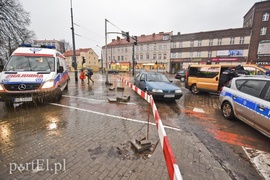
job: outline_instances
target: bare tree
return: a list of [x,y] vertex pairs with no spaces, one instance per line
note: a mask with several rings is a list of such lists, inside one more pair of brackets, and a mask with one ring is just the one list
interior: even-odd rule
[[68,42],[64,39],[59,40],[64,44],[65,48],[65,51],[71,50],[72,48],[69,42]]
[[6,59],[11,54],[13,50],[17,48],[19,44],[24,43],[30,43],[35,35],[34,32],[27,29],[27,28],[30,24],[29,13],[25,11],[23,9],[21,4],[16,0],[0,0],[0,55],[4,56]]

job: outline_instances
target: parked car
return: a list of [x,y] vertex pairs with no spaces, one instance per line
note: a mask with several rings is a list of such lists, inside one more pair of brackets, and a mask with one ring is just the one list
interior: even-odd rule
[[181,82],[184,82],[186,78],[186,70],[178,70],[176,74],[175,73],[175,78],[178,79],[180,79]]
[[172,100],[179,99],[182,97],[183,93],[180,87],[177,86],[170,81],[164,74],[156,72],[140,72],[135,76],[134,81],[134,85],[141,89],[143,91],[151,93],[154,99],[168,100]]
[[234,78],[227,84],[222,88],[219,98],[220,102],[220,106],[222,111],[223,116],[227,119],[233,119],[235,117],[243,121],[264,134],[270,138],[270,76],[244,76],[242,77],[238,77]]
[[109,71],[108,69],[108,74],[118,74],[120,72],[117,70],[110,69]]

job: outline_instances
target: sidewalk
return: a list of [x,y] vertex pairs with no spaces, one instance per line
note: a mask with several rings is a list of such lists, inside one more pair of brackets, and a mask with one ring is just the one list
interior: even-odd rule
[[[70,105],[64,105],[65,99],[59,104],[54,104],[48,105],[54,108],[59,119],[60,128],[54,131],[45,132],[43,127],[36,127],[36,134],[28,134],[23,137],[24,141],[22,144],[15,141],[13,146],[4,147],[4,141],[0,142],[0,179],[90,179],[127,179],[132,180],[145,179],[150,180],[165,179],[169,179],[168,172],[159,140],[157,129],[154,125],[150,125],[149,135],[151,143],[157,145],[153,153],[141,154],[140,155],[134,152],[131,147],[130,140],[144,136],[148,125],[143,122],[131,119],[99,112],[92,109],[97,108],[106,108],[108,107],[97,103],[95,107],[71,101]],[[181,130],[166,128],[165,130],[169,139],[174,154],[181,173],[184,180],[218,179],[225,180],[231,179],[225,171],[195,135]],[[90,84],[91,91],[83,86],[78,86],[74,81],[73,73],[71,79],[69,86],[69,94],[87,98],[94,98],[100,100],[105,100],[114,93],[109,91],[104,82],[105,75],[95,74],[93,77],[95,84]],[[9,170],[10,162],[22,163],[23,164],[31,162],[37,159],[49,160],[44,162],[44,167],[51,167],[38,172],[34,171],[23,171],[22,173],[16,169],[10,174]],[[13,132],[15,137],[19,137],[22,130],[28,130],[29,126],[26,124],[18,130]],[[16,128],[15,120],[9,123],[11,127]],[[57,173],[55,173],[55,164],[59,165]],[[111,75],[109,81],[116,81]],[[78,89],[78,92],[73,92],[74,88]],[[50,108],[44,108],[44,113],[48,112],[45,111]],[[127,87],[124,91],[131,91]]]

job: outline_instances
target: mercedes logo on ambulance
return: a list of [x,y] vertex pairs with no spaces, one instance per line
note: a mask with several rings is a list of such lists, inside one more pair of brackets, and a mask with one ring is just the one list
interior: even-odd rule
[[26,85],[24,84],[20,84],[18,87],[19,90],[25,90],[26,89]]

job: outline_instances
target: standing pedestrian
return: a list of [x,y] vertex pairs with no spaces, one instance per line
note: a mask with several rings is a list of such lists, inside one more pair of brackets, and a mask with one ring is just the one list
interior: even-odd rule
[[94,80],[92,78],[93,73],[92,69],[88,69],[86,77],[87,75],[88,79],[88,83],[89,85],[89,80],[91,80],[94,85]]
[[84,80],[86,77],[85,73],[84,73],[83,69],[81,69],[80,76],[81,82],[84,82]]

